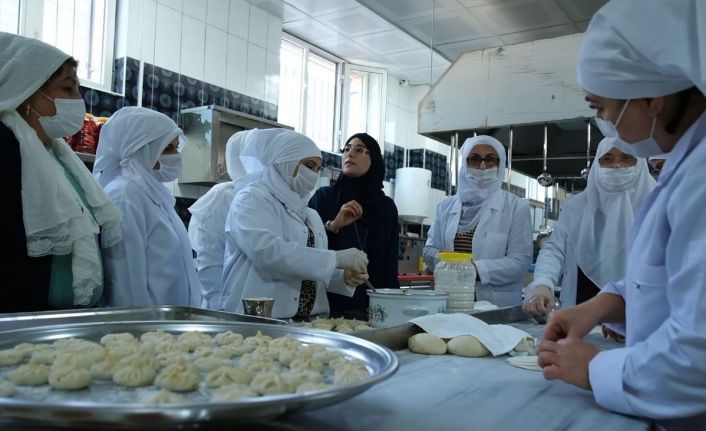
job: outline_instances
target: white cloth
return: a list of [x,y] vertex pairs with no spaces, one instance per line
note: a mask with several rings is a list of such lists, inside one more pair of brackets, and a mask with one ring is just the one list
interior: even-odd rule
[[534,339],[529,333],[511,326],[498,324],[490,325],[475,317],[461,313],[453,313],[451,314],[435,314],[418,317],[408,321],[422,328],[426,332],[441,338],[448,339],[465,335],[473,336],[495,356],[511,352],[523,340],[527,338]]
[[631,234],[625,280],[605,286],[601,294],[619,294],[626,300],[626,347],[601,352],[589,363],[589,377],[595,398],[602,406],[622,413],[658,419],[673,419],[673,429],[703,429],[706,422],[706,286],[706,212],[703,207],[706,200],[706,113],[683,136],[668,156],[657,187],[647,198],[636,219]]
[[21,162],[22,204],[28,255],[33,257],[71,254],[74,301],[74,305],[88,305],[95,290],[102,289],[103,278],[99,251],[94,237],[102,227],[102,244],[111,245],[120,240],[120,212],[94,180],[84,165],[73,152],[63,139],[55,139],[52,143],[52,150],[67,173],[72,176],[83,192],[89,208],[85,208],[76,191],[52,158],[35,132],[15,110],[21,103],[35,93],[70,56],[61,51],[38,40],[25,38],[0,32],[0,120],[12,131],[19,143]]
[[177,137],[182,138],[182,132],[169,117],[147,108],[129,107],[118,110],[102,128],[95,165],[94,172],[110,197],[124,212],[122,224],[123,240],[114,246],[103,249],[106,269],[106,301],[113,306],[160,305],[201,305],[201,287],[193,264],[191,248],[186,230],[174,209],[175,199],[165,185],[159,182],[151,172],[159,157],[168,144]]
[[662,0],[646,2],[642,0],[609,1],[594,16],[587,30],[578,58],[578,83],[582,88],[597,95],[618,99],[634,99],[662,96],[680,91],[695,85],[706,95],[706,38],[706,32],[702,31],[706,19],[706,4],[701,0]]
[[[522,286],[522,278],[527,271],[532,259],[532,229],[529,205],[527,201],[503,190],[496,190],[489,198],[479,214],[479,221],[472,240],[473,260],[478,270],[480,285],[476,287],[476,300],[486,300],[499,306],[512,306],[521,304]],[[426,264],[433,269],[438,260],[438,252],[443,251],[452,251],[454,239],[461,215],[462,207],[458,194],[446,198],[437,206],[436,214],[429,231],[423,253]]]
[[627,257],[627,236],[636,214],[648,194],[655,186],[655,181],[650,175],[646,161],[638,157],[634,182],[628,190],[621,192],[608,192],[599,167],[599,159],[614,147],[626,154],[633,154],[629,146],[617,138],[604,138],[599,145],[590,171],[586,190],[567,201],[561,213],[550,238],[540,252],[535,269],[533,282],[526,288],[528,294],[538,285],[543,284],[553,288],[558,286],[560,277],[563,273],[561,296],[562,306],[576,305],[577,264],[591,281],[599,287],[624,277]]
[[[280,129],[276,132],[262,131],[266,144],[248,147],[240,158],[252,156],[266,167],[262,172],[246,176],[248,182],[236,194],[226,221],[226,250],[224,264],[224,291],[222,299],[218,301],[219,306],[230,311],[243,312],[242,298],[256,296],[274,297],[273,317],[284,318],[292,317],[297,311],[302,279],[316,281],[316,297],[312,314],[328,313],[329,308],[325,293],[327,288],[333,292],[351,296],[354,291],[343,283],[343,272],[335,268],[335,253],[327,249],[327,238],[322,221],[315,211],[307,207],[307,202],[291,189],[293,169],[299,160],[310,157],[321,157],[320,151],[310,139],[293,131]],[[315,247],[306,247],[309,227],[315,235]]]
[[[486,205],[489,197],[496,191],[501,189],[502,183],[505,176],[505,170],[506,158],[504,146],[496,139],[492,137],[484,135],[466,139],[460,150],[461,158],[461,165],[458,176],[458,189],[457,194],[460,198],[462,203],[462,213],[458,225],[457,231],[463,233],[471,230],[477,226],[479,219],[479,214],[484,205]],[[473,178],[469,177],[467,164],[466,160],[474,147],[480,144],[486,144],[492,146],[500,160],[497,168],[489,168],[497,172],[496,180],[486,186],[482,186],[476,182]]]

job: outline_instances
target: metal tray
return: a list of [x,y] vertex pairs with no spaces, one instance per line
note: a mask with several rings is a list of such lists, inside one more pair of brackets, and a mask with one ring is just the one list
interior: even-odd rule
[[289,335],[307,343],[315,343],[340,351],[349,357],[360,359],[365,363],[371,373],[370,377],[354,384],[308,393],[258,397],[229,402],[208,402],[167,405],[151,405],[136,403],[122,403],[77,401],[45,402],[0,397],[0,416],[3,420],[32,427],[45,426],[71,428],[104,428],[108,429],[145,428],[146,424],[151,428],[171,428],[204,424],[240,423],[274,418],[291,411],[317,408],[337,403],[354,396],[393,375],[398,367],[397,357],[388,349],[365,340],[337,333],[299,328],[287,325],[220,322],[142,321],[138,322],[124,322],[86,323],[39,327],[0,333],[0,349],[10,348],[21,342],[50,342],[57,339],[72,337],[96,340],[108,333],[121,332],[139,333],[160,329],[169,332],[202,331],[210,334],[230,330],[247,336],[254,335],[259,329],[263,334],[275,337]]
[[0,314],[0,331],[6,331],[48,325],[99,322],[137,321],[163,320],[210,321],[231,321],[276,324],[287,324],[282,320],[251,316],[241,314],[190,307],[176,306],[147,306],[145,307],[115,308],[81,309],[22,313]]

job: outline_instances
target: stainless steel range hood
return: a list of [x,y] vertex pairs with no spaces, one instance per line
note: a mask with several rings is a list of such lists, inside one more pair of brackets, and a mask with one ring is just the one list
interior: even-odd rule
[[[548,124],[548,172],[564,181],[574,180],[576,188],[584,188],[579,172],[586,166],[587,122],[595,115],[584,99],[584,92],[576,83],[576,61],[583,34],[568,36],[464,53],[453,63],[419,103],[418,133],[446,144],[460,147],[466,139],[475,133],[493,135],[508,147],[511,127],[513,131],[512,169],[534,178],[542,172],[543,125]],[[591,126],[591,156],[602,136],[598,128]]]

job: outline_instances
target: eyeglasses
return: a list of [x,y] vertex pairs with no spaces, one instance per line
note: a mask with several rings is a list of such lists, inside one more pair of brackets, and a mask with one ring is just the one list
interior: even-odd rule
[[346,155],[350,152],[352,151],[353,153],[357,155],[370,154],[369,150],[362,146],[353,146],[345,145],[340,151],[341,154]]
[[618,166],[619,167],[629,167],[637,165],[637,160],[634,156],[627,154],[623,154],[619,156],[616,156],[612,154],[606,154],[599,158],[599,166],[604,167]]
[[483,158],[479,156],[474,155],[467,158],[466,160],[469,166],[475,168],[480,167],[481,163],[485,163],[485,166],[489,168],[497,167],[499,163],[499,158],[494,156],[490,156]]

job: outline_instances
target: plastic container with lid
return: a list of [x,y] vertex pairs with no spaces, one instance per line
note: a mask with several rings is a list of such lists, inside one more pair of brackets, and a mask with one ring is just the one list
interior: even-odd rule
[[475,289],[476,271],[472,261],[472,254],[468,253],[441,252],[439,255],[440,260],[436,265],[434,269],[434,289],[448,293],[446,313],[469,313],[473,311],[475,299]]

